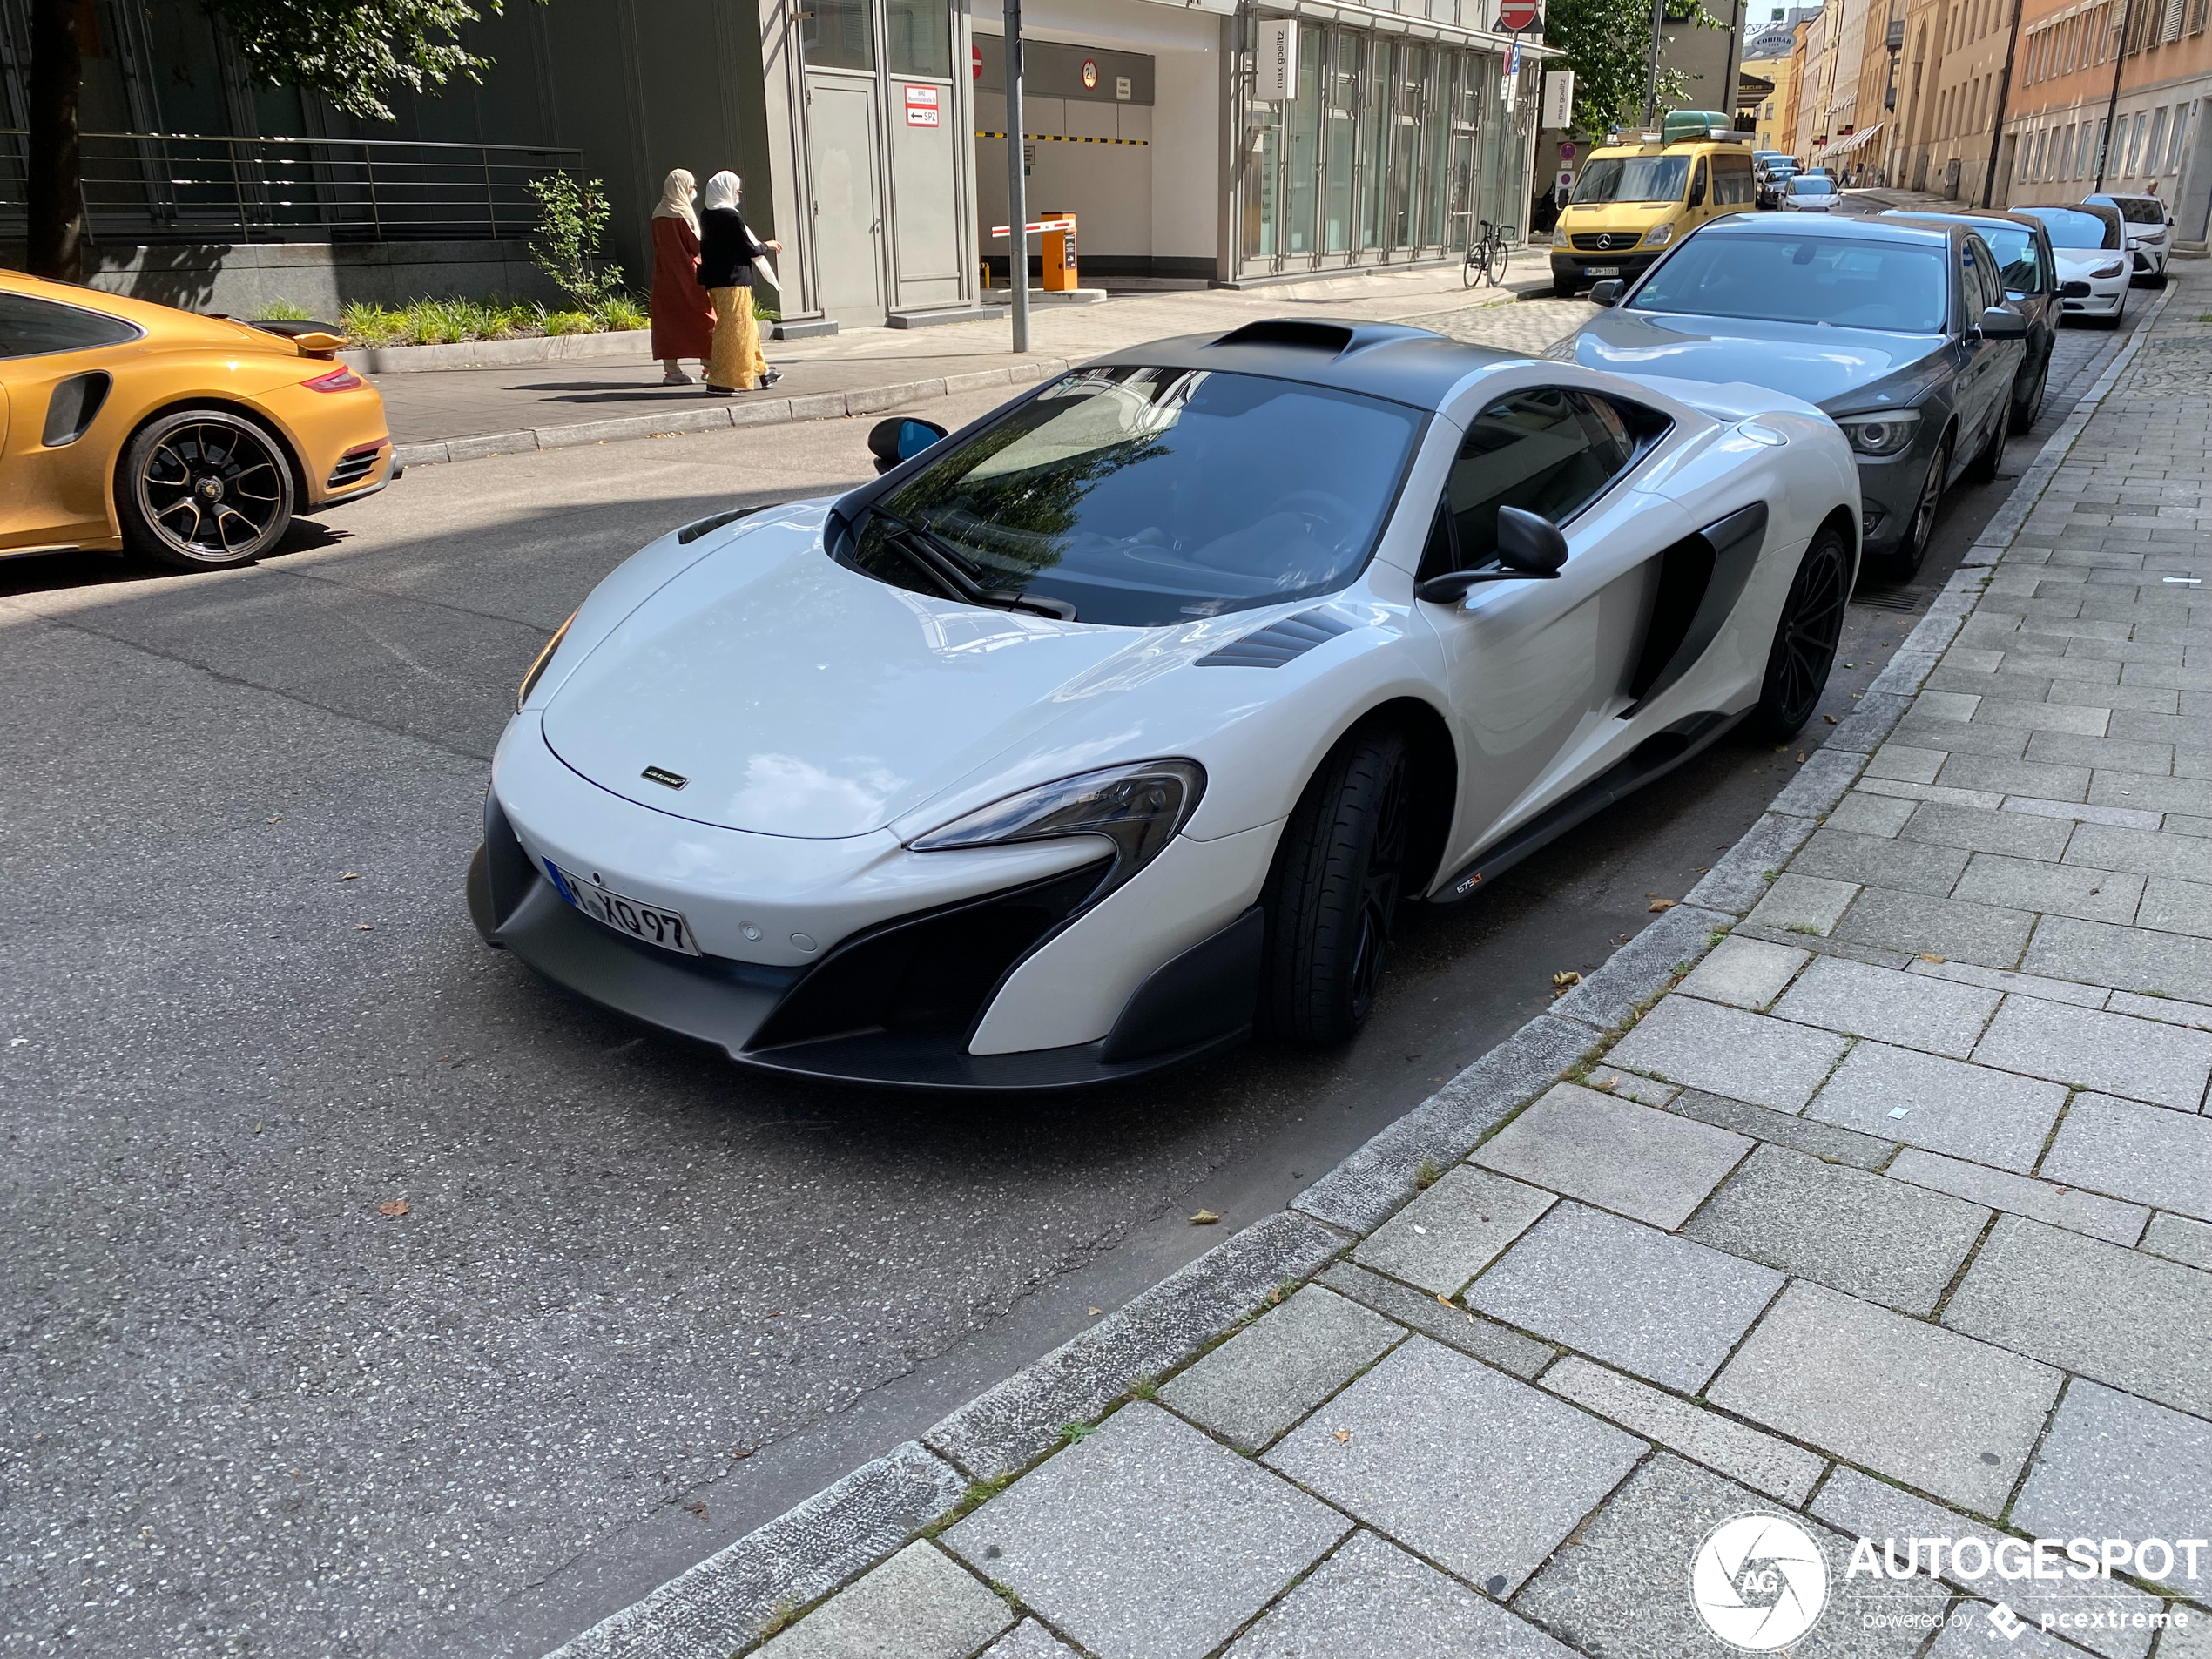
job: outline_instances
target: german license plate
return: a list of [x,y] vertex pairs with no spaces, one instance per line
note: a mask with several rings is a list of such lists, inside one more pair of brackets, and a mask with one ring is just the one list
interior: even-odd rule
[[1585,267],[1584,275],[1593,278],[1607,278],[1618,277],[1621,273],[1621,267],[1617,266],[1593,266]]
[[602,923],[637,939],[679,954],[698,956],[701,954],[687,921],[680,914],[631,899],[557,867],[549,860],[544,864],[556,888],[569,903]]

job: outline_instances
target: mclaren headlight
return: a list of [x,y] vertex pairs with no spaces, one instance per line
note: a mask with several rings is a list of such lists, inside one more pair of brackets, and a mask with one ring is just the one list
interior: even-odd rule
[[1917,410],[1903,409],[1833,417],[1856,453],[1881,457],[1896,455],[1909,448],[1916,435],[1920,417]]
[[518,712],[549,666],[575,618],[577,613],[573,612],[559,626],[535,659],[519,685],[516,698],[516,706]]
[[1135,875],[1162,852],[1193,812],[1204,792],[1204,769],[1190,759],[1171,759],[1140,762],[1082,773],[1030,788],[950,821],[908,843],[913,851],[929,852],[984,847],[1089,835],[1103,837],[1115,847],[1115,865],[1089,900],[1092,904]]

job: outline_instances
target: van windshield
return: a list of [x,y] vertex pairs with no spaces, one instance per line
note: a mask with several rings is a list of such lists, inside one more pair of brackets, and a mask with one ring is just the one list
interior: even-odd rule
[[1674,155],[1602,158],[1593,159],[1577,179],[1571,201],[1576,205],[1640,202],[1674,202],[1683,199],[1689,165],[1689,156]]

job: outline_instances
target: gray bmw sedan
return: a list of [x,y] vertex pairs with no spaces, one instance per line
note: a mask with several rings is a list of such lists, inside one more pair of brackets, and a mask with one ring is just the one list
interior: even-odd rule
[[1668,253],[1630,287],[1600,282],[1591,298],[1608,307],[1558,349],[1586,366],[1615,373],[1750,384],[1791,393],[1826,412],[1849,437],[1860,475],[1864,562],[1887,579],[1907,580],[1924,559],[1941,493],[1958,477],[1993,478],[2023,359],[2027,319],[2006,304],[2000,261],[1968,224],[1737,216],[1711,221]]

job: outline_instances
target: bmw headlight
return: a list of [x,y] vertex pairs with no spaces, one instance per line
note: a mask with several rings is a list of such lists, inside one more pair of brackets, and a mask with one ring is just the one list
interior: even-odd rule
[[1907,409],[1833,417],[1857,453],[1882,457],[1899,454],[1910,446],[1916,434],[1920,416],[1917,410]]
[[912,851],[925,852],[982,847],[1088,835],[1102,836],[1114,845],[1115,865],[1091,898],[1093,903],[1132,877],[1162,852],[1197,806],[1204,787],[1204,770],[1192,759],[1172,759],[1141,762],[1082,773],[1036,786],[976,810],[909,842]]
[[2094,268],[2089,273],[2093,279],[2107,280],[2121,276],[2127,269],[2126,261],[2112,261]]
[[519,711],[549,666],[577,613],[573,611],[562,624],[535,659],[521,682],[516,697],[516,708]]
[[1674,223],[1669,222],[1659,225],[1648,231],[1642,239],[1642,246],[1649,248],[1664,247],[1671,241],[1675,230]]

